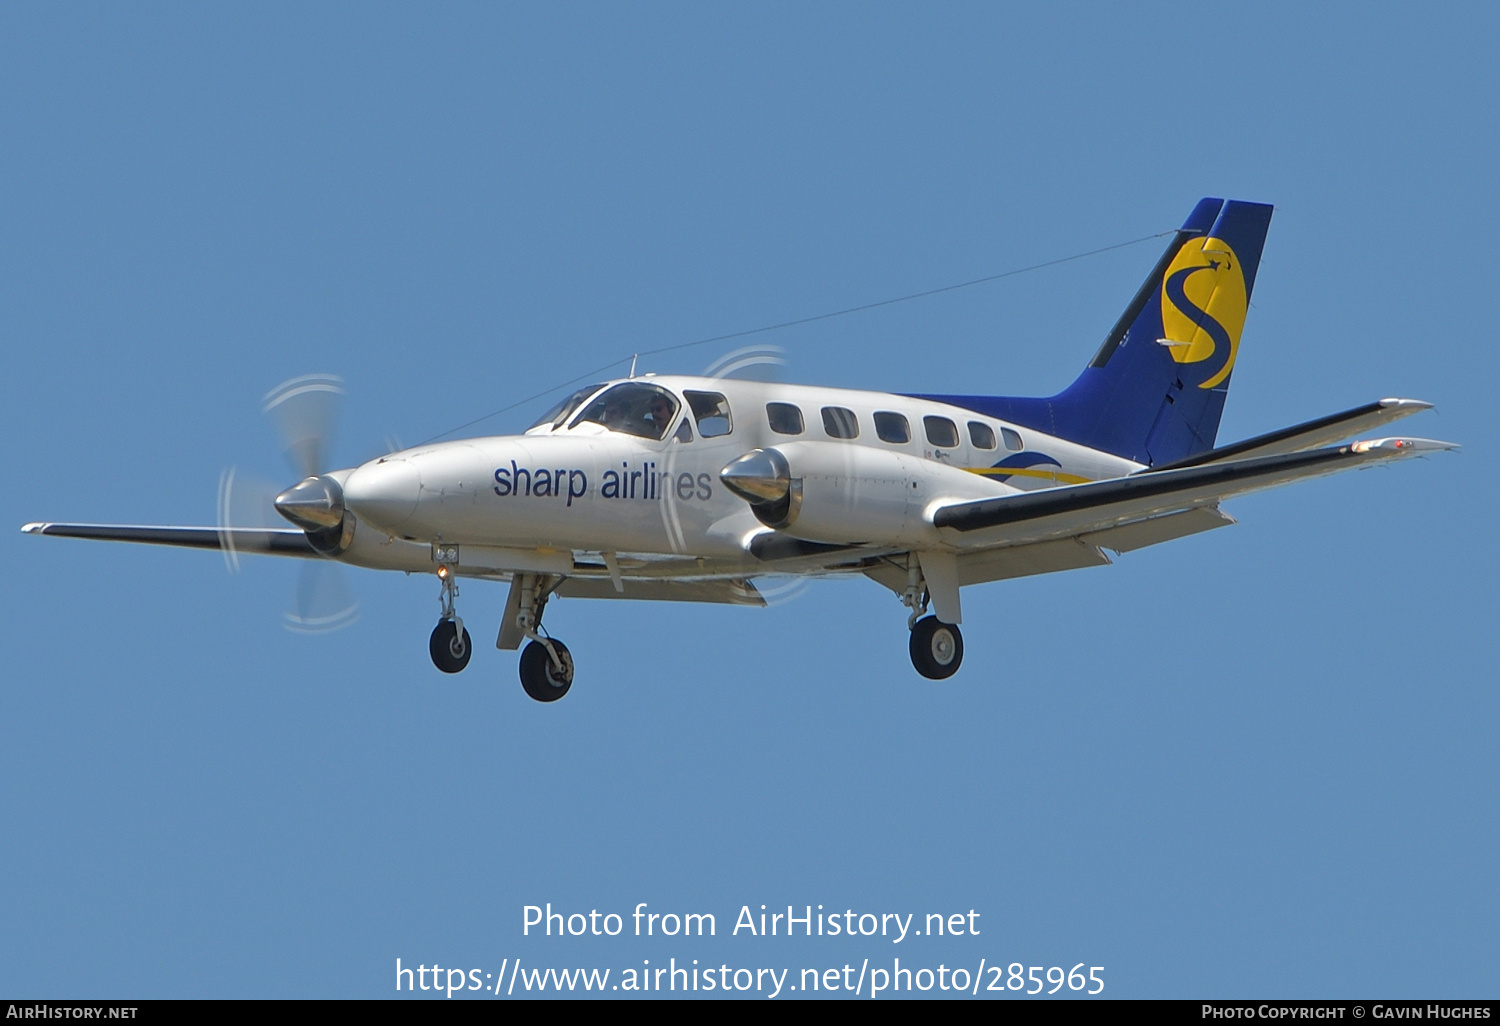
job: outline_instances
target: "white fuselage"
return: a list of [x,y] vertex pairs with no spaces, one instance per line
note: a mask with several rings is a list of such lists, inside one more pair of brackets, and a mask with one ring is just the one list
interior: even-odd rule
[[[360,525],[347,561],[380,568],[419,569],[431,566],[430,548],[440,543],[460,546],[459,572],[561,569],[574,552],[615,553],[753,565],[749,539],[769,531],[719,478],[722,467],[749,451],[774,447],[790,460],[802,490],[803,516],[786,532],[793,537],[828,543],[877,543],[915,548],[942,547],[927,511],[945,503],[1120,476],[1141,468],[1133,462],[944,403],[885,393],[737,380],[672,376],[635,378],[601,385],[559,416],[516,436],[485,437],[416,447],[335,474]],[[642,401],[665,392],[676,407],[662,424],[609,407],[608,396],[619,394]],[[628,419],[624,427],[606,423],[611,416]]]

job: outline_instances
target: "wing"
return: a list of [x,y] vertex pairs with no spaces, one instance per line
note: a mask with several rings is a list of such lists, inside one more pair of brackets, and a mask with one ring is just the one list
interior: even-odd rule
[[[935,511],[934,522],[946,540],[957,549],[952,585],[964,585],[1111,563],[1105,551],[1124,552],[1232,524],[1234,519],[1217,508],[1225,498],[1299,480],[1428,452],[1459,448],[1452,443],[1412,438],[1387,438],[1342,446],[1143,472],[1122,478],[944,506]],[[1284,444],[1338,429],[1334,422],[1347,423],[1356,416],[1392,416],[1392,411],[1374,405],[1277,434]],[[862,568],[866,576],[900,594],[907,584],[905,562],[893,558]]]
[[1153,469],[1157,472],[1215,463],[1295,452],[1331,444],[1359,433],[1373,430],[1410,415],[1432,408],[1432,404],[1413,399],[1387,398],[1349,410],[1265,434],[1212,450]]
[[[1122,550],[1180,535],[1163,524],[1144,527],[1145,522],[1215,506],[1222,499],[1303,479],[1429,452],[1458,448],[1453,443],[1413,438],[1386,438],[1341,446],[1138,473],[1127,477],[998,498],[953,504],[937,509],[933,521],[946,539],[960,550],[1022,545],[1089,536],[1095,546],[1116,547],[1097,535],[1135,526],[1135,531],[1121,534]],[[1193,525],[1211,526],[1200,518]]]
[[102,540],[310,558],[323,558],[309,543],[304,532],[298,529],[263,529],[85,524],[32,523],[22,526],[23,533]]

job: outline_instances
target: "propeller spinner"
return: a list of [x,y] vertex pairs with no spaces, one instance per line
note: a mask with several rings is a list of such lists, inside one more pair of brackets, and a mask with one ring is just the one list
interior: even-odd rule
[[310,476],[298,484],[278,494],[272,503],[279,514],[293,524],[311,533],[339,527],[345,514],[342,489],[336,481],[327,477]]

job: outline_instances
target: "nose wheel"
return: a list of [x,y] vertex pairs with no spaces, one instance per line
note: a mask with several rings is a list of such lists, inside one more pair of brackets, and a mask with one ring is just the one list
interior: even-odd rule
[[472,646],[470,636],[461,619],[456,613],[455,602],[458,592],[455,576],[447,565],[441,565],[437,572],[442,586],[441,599],[442,605],[440,620],[430,636],[429,652],[434,665],[444,673],[458,673],[466,667],[472,654]]
[[935,616],[928,616],[916,621],[911,631],[909,646],[911,659],[916,670],[923,676],[930,679],[945,679],[953,675],[961,665],[963,654],[963,645],[961,633],[957,625],[942,622]]
[[430,637],[429,650],[434,665],[444,673],[458,673],[466,667],[472,654],[472,647],[469,633],[458,620],[443,620],[438,623]]

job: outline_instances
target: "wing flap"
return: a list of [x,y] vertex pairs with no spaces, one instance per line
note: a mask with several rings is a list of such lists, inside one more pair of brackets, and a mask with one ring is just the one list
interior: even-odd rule
[[1422,439],[1388,438],[1329,448],[1220,463],[1168,471],[1143,472],[1128,477],[945,506],[934,512],[934,523],[950,542],[962,548],[1016,545],[1105,531],[1163,514],[1211,505],[1231,496],[1392,459],[1458,447],[1450,443]]
[[1102,531],[1085,534],[1080,540],[1088,544],[1122,553],[1236,523],[1235,519],[1214,506],[1203,506],[1149,518]]
[[960,555],[958,560],[960,584],[967,585],[1108,564],[1112,561],[1097,546],[1074,538],[1057,540],[1016,547],[1008,547]]
[[[1094,566],[1110,565],[1111,559],[1097,546],[1072,537],[1059,540],[961,553],[957,557],[958,583],[962,586]],[[906,589],[908,578],[907,570],[892,560],[862,570],[866,576],[899,595]]]
[[590,579],[569,577],[556,588],[556,595],[572,598],[626,599],[662,601],[682,601],[764,606],[765,601],[751,581],[743,579],[696,580],[691,581],[623,579],[623,591],[617,591],[614,582],[608,579]]

